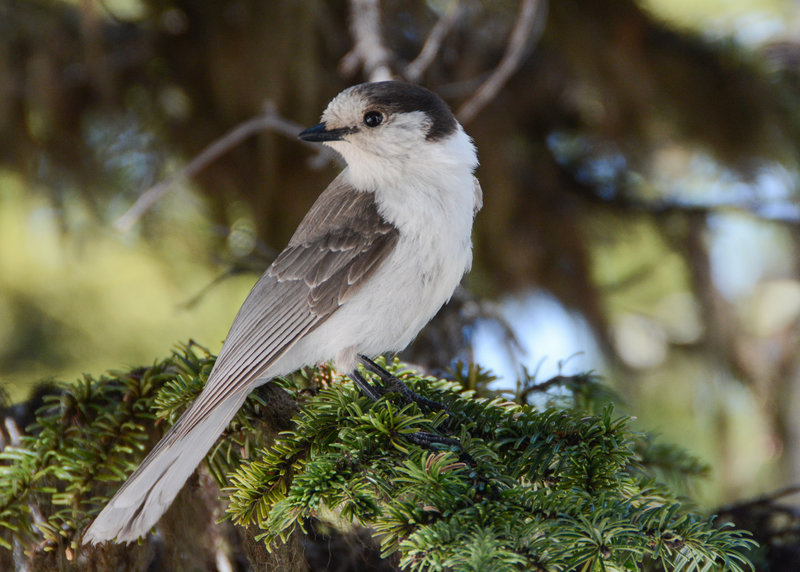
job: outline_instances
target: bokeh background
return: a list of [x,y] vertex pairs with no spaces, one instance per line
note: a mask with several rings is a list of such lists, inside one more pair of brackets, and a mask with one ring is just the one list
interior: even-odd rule
[[[485,205],[475,225],[475,264],[451,312],[463,326],[439,328],[455,339],[444,356],[472,357],[501,376],[494,388],[512,388],[523,367],[538,379],[590,370],[603,374],[643,430],[654,430],[705,460],[712,470],[690,493],[709,508],[800,482],[800,269],[797,262],[800,243],[800,3],[794,0],[564,0],[535,3],[537,23],[525,35],[510,78],[473,118],[463,108],[502,60],[521,14],[520,2],[382,1],[381,28],[392,71],[402,77],[438,21],[450,22],[446,36],[418,81],[441,94],[458,111],[479,149]],[[148,188],[174,174],[230,129],[266,112],[301,125],[313,125],[333,94],[370,76],[352,53],[351,14],[357,2],[233,0],[223,2],[155,0],[1,0],[0,5],[0,383],[11,401],[24,400],[34,383],[151,363],[188,338],[218,351],[231,320],[258,274],[279,250],[337,168],[278,129],[260,129],[191,177],[182,178],[149,210],[124,232],[113,225]],[[409,358],[443,368],[428,344],[444,345],[441,334],[426,337]]]

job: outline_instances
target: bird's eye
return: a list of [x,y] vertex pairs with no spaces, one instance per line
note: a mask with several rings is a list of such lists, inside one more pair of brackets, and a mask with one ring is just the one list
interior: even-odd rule
[[375,111],[369,111],[364,114],[363,118],[364,124],[368,127],[373,128],[379,126],[383,121],[383,116],[381,112]]

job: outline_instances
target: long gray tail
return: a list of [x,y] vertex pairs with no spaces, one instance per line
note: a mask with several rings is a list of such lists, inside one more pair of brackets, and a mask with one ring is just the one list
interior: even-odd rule
[[156,446],[95,519],[83,537],[83,544],[97,543],[116,538],[117,542],[132,541],[145,534],[153,527],[172,502],[186,481],[244,402],[248,392],[242,392],[217,405],[199,421],[194,419],[192,414],[200,409],[204,400],[202,394]]

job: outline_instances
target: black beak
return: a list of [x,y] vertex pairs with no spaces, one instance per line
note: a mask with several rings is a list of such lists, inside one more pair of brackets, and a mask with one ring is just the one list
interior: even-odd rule
[[307,129],[298,134],[298,137],[302,140],[310,142],[316,142],[337,141],[342,140],[345,135],[352,132],[352,129],[348,128],[340,128],[328,130],[325,123],[321,123]]

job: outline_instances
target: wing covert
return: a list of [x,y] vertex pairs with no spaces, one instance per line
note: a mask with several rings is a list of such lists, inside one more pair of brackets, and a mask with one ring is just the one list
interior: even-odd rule
[[299,339],[315,329],[360,289],[369,277],[392,251],[399,237],[398,230],[380,216],[372,192],[358,192],[342,181],[341,174],[319,197],[299,226],[287,247],[275,260],[254,286],[236,317],[207,383],[207,392],[189,413],[186,428],[187,432],[213,409],[214,404],[249,386]]

